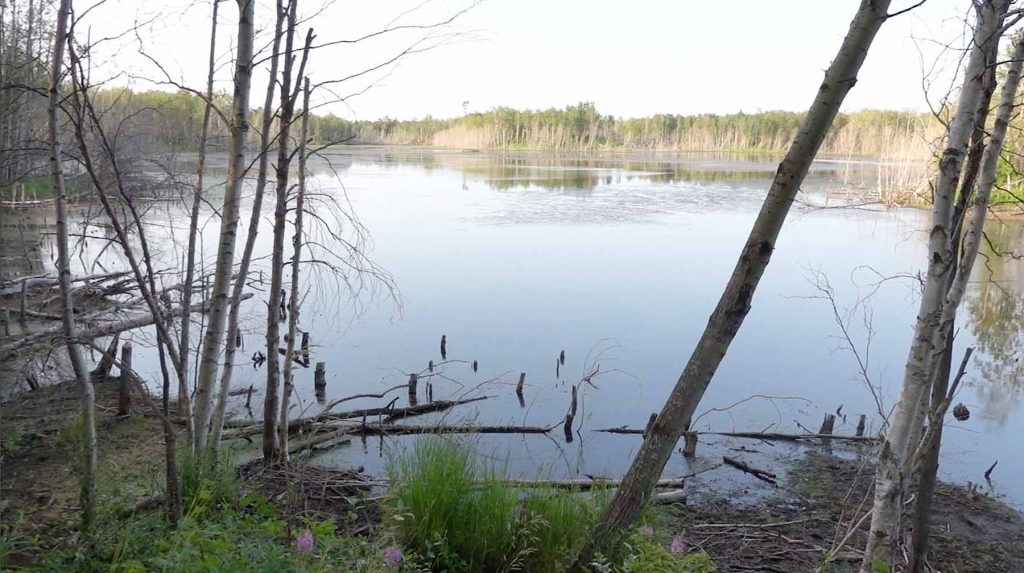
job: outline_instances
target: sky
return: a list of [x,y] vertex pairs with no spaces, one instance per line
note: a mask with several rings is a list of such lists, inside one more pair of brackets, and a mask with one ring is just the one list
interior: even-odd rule
[[[442,28],[395,30],[362,42],[337,44],[312,51],[308,71],[314,84],[346,77],[385,63],[412,45],[415,52],[375,71],[344,82],[325,85],[313,95],[319,111],[354,119],[446,117],[503,106],[540,109],[593,101],[601,113],[625,118],[662,113],[680,114],[754,112],[761,110],[804,110],[809,105],[858,8],[857,0],[632,0],[482,0],[300,0],[301,36],[310,25],[316,35],[314,45],[356,38],[395,25],[425,25],[461,14]],[[79,5],[79,35],[111,39],[95,48],[94,79],[141,88],[171,89],[152,82],[166,77],[141,51],[159,63],[170,79],[200,90],[204,85],[209,38],[209,0],[107,0],[89,12]],[[970,0],[927,0],[922,6],[884,23],[843,110],[875,108],[925,111],[949,91],[964,44],[964,23]],[[235,1],[220,3],[217,90],[231,91],[231,60],[238,15]],[[271,0],[257,0],[258,47],[265,56],[274,10]],[[251,102],[260,106],[267,73],[265,64],[257,67]],[[894,0],[891,11],[911,6],[913,0]],[[125,32],[140,22],[139,34]]]

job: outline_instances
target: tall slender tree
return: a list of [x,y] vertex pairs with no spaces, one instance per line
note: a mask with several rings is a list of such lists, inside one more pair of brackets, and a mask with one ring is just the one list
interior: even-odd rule
[[[239,335],[241,299],[248,274],[262,215],[262,205],[268,180],[271,141],[275,140],[271,133],[273,122],[275,116],[274,97],[280,57],[280,48],[285,16],[283,5],[279,1],[276,6],[275,30],[271,52],[269,76],[262,113],[260,136],[260,152],[256,182],[246,240],[231,294],[227,333],[229,337]],[[234,367],[236,345],[229,343],[226,347],[215,409],[211,421],[211,435],[209,447],[213,452],[219,448]]]
[[[284,243],[290,168],[293,155],[290,147],[291,129],[298,92],[299,82],[293,87],[293,75],[296,56],[293,51],[295,34],[297,26],[297,0],[290,0],[285,35],[285,58],[282,73],[280,97],[280,125],[277,142],[277,161],[275,166],[276,184],[276,196],[273,233],[270,292],[272,297],[268,310],[266,339],[267,351],[267,382],[264,406],[263,450],[265,460],[272,462],[280,460],[282,453],[279,448],[278,426],[280,402],[281,365],[278,353],[284,294],[283,283]],[[296,77],[302,77],[313,36],[311,28],[307,34]],[[278,304],[278,296],[282,302]]]
[[195,451],[207,450],[213,406],[214,384],[221,352],[224,346],[226,317],[229,311],[229,291],[234,263],[235,246],[239,216],[240,192],[246,171],[245,148],[249,125],[249,101],[253,62],[254,18],[255,0],[237,0],[239,14],[230,133],[229,160],[221,216],[220,241],[214,272],[209,319],[204,338],[195,395]]
[[945,300],[952,270],[953,236],[953,208],[956,191],[980,99],[984,91],[986,66],[992,49],[998,45],[1010,0],[986,0],[975,3],[976,19],[963,85],[955,112],[949,127],[946,145],[939,163],[939,172],[934,194],[928,245],[928,267],[913,338],[904,374],[900,398],[896,404],[879,458],[876,474],[871,526],[861,570],[868,573],[881,564],[891,568],[894,564],[897,533],[901,528],[901,511],[906,482],[905,463],[917,444],[910,444],[921,402],[931,385],[932,375],[945,346],[945,333],[941,331]]
[[[956,251],[955,242],[960,242],[960,258],[956,261],[947,258],[947,276],[929,273],[925,288],[928,292],[928,282],[942,280],[937,288],[939,295],[931,307],[922,307],[920,315],[938,316],[931,333],[923,372],[926,382],[923,393],[933,388],[951,349],[948,339],[953,321],[964,295],[978,252],[991,193],[996,181],[1000,157],[1020,81],[1024,46],[1019,35],[1014,42],[1014,51],[1002,89],[999,105],[981,163],[977,187],[963,234],[956,232],[958,224],[951,218],[943,222],[950,257]],[[892,454],[899,445],[887,438],[876,474],[876,491],[871,533],[861,570],[871,572],[881,562],[894,569],[896,565],[895,542],[901,529],[902,501],[908,478],[932,448],[938,450],[942,424],[948,401],[938,406],[930,419],[922,448],[916,443],[909,443],[902,459]],[[917,398],[912,395],[916,388],[906,388],[909,380],[905,378],[900,400],[894,412],[894,423],[907,424],[902,418],[917,415],[902,400]],[[1001,25],[993,30],[995,37],[983,36],[982,49],[996,49],[1002,30]],[[920,563],[927,546],[915,544],[915,566]],[[997,10],[1006,8],[993,1],[995,12],[988,17],[1001,19]],[[920,323],[915,332],[915,343],[921,335]],[[984,14],[979,14],[979,28],[984,22]],[[929,472],[935,472],[937,464],[929,467]],[[915,385],[919,381],[915,378],[909,381]],[[967,78],[966,83],[973,83],[975,79]],[[922,507],[926,515],[930,508]],[[939,209],[933,206],[933,215]]]
[[279,438],[279,448],[283,459],[288,459],[288,423],[289,401],[293,386],[296,341],[298,334],[300,269],[303,240],[303,215],[306,186],[307,143],[309,136],[309,98],[310,94],[309,79],[305,77],[303,89],[303,108],[298,146],[299,158],[296,191],[293,244],[293,255],[291,261],[291,278],[289,302],[288,331],[284,368],[284,388],[281,400],[281,412]]
[[213,106],[213,85],[215,66],[219,0],[212,0],[211,28],[203,116],[199,144],[196,173],[193,188],[193,198],[190,212],[188,245],[186,254],[185,275],[182,291],[182,310],[179,348],[183,349],[181,354],[182,366],[178,372],[178,401],[180,413],[185,417],[187,438],[191,447],[195,447],[194,434],[194,421],[191,410],[191,394],[188,382],[188,350],[190,346],[191,302],[195,279],[196,251],[198,232],[198,223],[204,188],[205,160]]
[[770,260],[776,240],[796,194],[846,95],[856,82],[856,76],[880,27],[889,16],[887,12],[890,2],[883,0],[862,0],[837,55],[826,72],[825,77],[793,143],[778,169],[770,189],[721,298],[691,356],[661,412],[650,426],[643,443],[621,485],[571,570],[580,571],[588,565],[596,552],[611,548],[619,533],[632,525],[641,512],[675,447],[749,310],[755,290]]
[[67,225],[68,221],[67,197],[63,171],[62,152],[58,130],[58,113],[64,66],[64,53],[68,38],[68,22],[72,8],[72,0],[61,0],[58,10],[50,80],[48,91],[48,119],[49,157],[52,185],[55,196],[59,283],[62,305],[62,321],[65,344],[82,396],[82,417],[84,436],[82,456],[81,496],[82,518],[81,525],[84,540],[91,541],[95,518],[95,481],[97,458],[97,441],[94,415],[95,405],[95,394],[75,334],[74,306],[72,296],[69,246]]

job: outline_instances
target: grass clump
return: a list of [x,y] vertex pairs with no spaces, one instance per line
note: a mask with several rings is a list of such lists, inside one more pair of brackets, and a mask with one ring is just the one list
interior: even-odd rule
[[[385,502],[385,514],[398,539],[410,553],[403,562],[408,567],[423,566],[430,570],[456,573],[521,571],[551,573],[565,570],[588,538],[608,499],[605,491],[581,492],[516,488],[506,485],[494,469],[478,461],[472,451],[464,445],[437,437],[417,441],[412,451],[391,459],[388,468],[391,490]],[[670,543],[647,525],[627,534],[615,562],[599,559],[590,565],[594,572],[652,573],[666,572],[710,573],[716,570],[714,564],[703,552],[686,554],[676,538]]]

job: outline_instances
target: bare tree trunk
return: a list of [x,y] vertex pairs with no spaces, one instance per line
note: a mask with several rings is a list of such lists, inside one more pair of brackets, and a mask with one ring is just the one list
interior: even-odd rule
[[[942,434],[942,423],[931,429],[934,434],[933,438],[920,445],[923,449],[921,467],[917,475],[917,486],[911,524],[912,544],[908,566],[908,573],[923,573],[930,532],[930,517],[936,481]],[[953,211],[954,231],[951,236],[960,236],[968,201],[972,195],[986,145],[987,134],[986,125],[991,100],[996,84],[996,64],[997,52],[991,51],[988,55],[988,61],[983,91],[975,115],[971,144],[956,204]],[[948,325],[945,348],[938,371],[934,374],[930,395],[926,393],[931,407],[921,406],[913,427],[922,433],[925,419],[929,415],[934,420],[942,420],[940,411],[950,383],[954,324]],[[955,241],[951,273],[956,274],[960,243]],[[911,444],[920,443],[921,435],[911,438]],[[951,275],[944,290],[948,291],[952,280]]]
[[290,156],[288,144],[293,107],[291,103],[291,77],[294,58],[293,52],[295,29],[295,15],[296,1],[292,0],[285,32],[285,56],[281,85],[281,107],[277,149],[276,180],[276,199],[274,219],[271,271],[266,338],[267,376],[264,406],[263,447],[264,459],[269,463],[280,459],[278,432],[280,365],[278,353],[281,310],[277,300],[282,290],[286,204]]
[[[165,315],[156,299],[155,273],[140,215],[124,188],[115,150],[103,130],[102,125],[90,98],[89,89],[85,82],[86,78],[85,69],[75,48],[73,23],[68,35],[68,47],[73,94],[75,138],[81,153],[81,161],[90,179],[130,267],[141,295],[150,310],[158,335],[158,353],[163,382],[163,411],[166,418],[168,407],[168,396],[170,381],[165,356],[169,356],[176,370],[181,368],[180,357],[170,336]],[[130,244],[126,227],[120,221],[94,163],[86,135],[86,129],[90,129],[100,143],[110,162],[119,196],[131,215],[138,232],[143,256],[141,265]],[[175,491],[180,489],[174,453],[175,435],[166,435],[167,445],[167,481],[171,518],[175,521],[180,515],[180,495],[175,502]],[[147,271],[143,275],[143,263]]]
[[[294,116],[294,109],[298,90],[292,91],[293,51],[295,30],[297,25],[297,0],[292,0],[289,5],[288,23],[285,38],[285,59],[282,76],[280,126],[278,137],[278,153],[276,169],[276,198],[271,270],[270,301],[268,308],[268,324],[266,337],[267,349],[267,384],[264,406],[263,451],[265,460],[269,462],[280,460],[282,454],[278,437],[278,419],[280,406],[279,391],[281,372],[278,348],[282,307],[276,301],[283,291],[284,238],[287,208],[287,200],[290,164],[292,155],[289,150],[290,127]],[[297,76],[302,77],[313,35],[311,29],[307,35]]]
[[215,267],[211,309],[204,341],[195,396],[195,451],[204,451],[207,447],[212,409],[213,388],[225,335],[224,329],[229,305],[229,290],[232,274],[239,212],[240,190],[246,170],[245,159],[245,147],[249,126],[249,96],[252,71],[254,24],[254,0],[237,0],[239,13],[232,110],[230,157],[225,187],[220,234],[220,246]]
[[[973,43],[957,108],[949,129],[947,146],[940,161],[940,171],[933,202],[928,254],[928,271],[905,373],[900,398],[896,405],[877,465],[871,527],[861,567],[862,573],[869,573],[881,563],[893,568],[895,560],[895,541],[898,537],[905,480],[904,467],[912,446],[909,442],[923,393],[929,390],[934,366],[932,358],[940,355],[945,346],[945,334],[941,329],[946,307],[958,281],[954,282],[948,294],[946,290],[952,265],[952,207],[964,157],[978,107],[984,89],[986,64],[990,50],[997,46],[1008,4],[1008,0],[996,0],[979,4]],[[984,186],[987,159],[994,146],[997,160],[1002,141],[997,142],[993,133],[983,159],[981,186]],[[974,260],[972,255],[966,267],[958,270],[969,274]],[[968,255],[967,241],[971,235],[969,230],[964,246],[964,256]],[[982,207],[981,222],[985,218]],[[984,200],[987,207],[987,192]]]
[[291,264],[291,279],[288,336],[284,367],[284,390],[282,395],[281,404],[279,439],[280,443],[279,447],[282,459],[288,460],[288,424],[289,400],[293,387],[293,356],[295,351],[299,310],[299,285],[302,244],[302,227],[306,179],[307,143],[309,128],[309,101],[310,91],[308,78],[305,78],[303,93],[303,109],[300,132],[298,176],[295,210],[295,232],[293,238],[293,254]]
[[59,283],[62,303],[62,318],[65,342],[70,360],[82,394],[82,413],[84,437],[82,473],[81,480],[82,534],[86,543],[91,543],[95,516],[95,481],[97,458],[97,441],[94,415],[95,395],[75,334],[75,324],[71,285],[70,258],[67,225],[68,216],[66,190],[62,166],[62,153],[58,135],[58,114],[60,85],[63,74],[64,49],[68,39],[67,31],[69,15],[71,11],[71,0],[61,0],[57,17],[49,92],[48,109],[48,132],[50,147],[50,166],[53,188],[55,194]]
[[[996,87],[996,73],[998,54],[998,46],[992,43],[988,52],[981,96],[974,116],[970,147],[959,186],[959,192],[952,212],[953,230],[949,235],[956,238],[961,235],[964,217],[978,177],[988,136],[987,121],[990,111],[991,100]],[[925,421],[938,402],[932,401],[929,409],[929,400],[934,397],[923,391],[912,426],[912,434],[908,444],[919,444]],[[957,260],[960,254],[960,244],[954,240],[950,258],[951,266],[947,275],[947,283],[943,288],[943,292],[948,292],[957,269]],[[935,394],[936,387],[948,383],[948,375],[933,378],[931,395]],[[942,361],[944,366],[948,360],[948,356]],[[944,396],[944,388],[941,392],[940,401]],[[948,352],[952,350],[947,344]]]
[[189,236],[183,293],[180,339],[181,358],[182,366],[178,372],[178,402],[180,413],[186,420],[186,439],[191,447],[195,447],[194,434],[194,421],[191,410],[191,394],[188,382],[188,350],[190,346],[190,333],[191,299],[194,282],[196,249],[198,230],[198,222],[204,187],[204,174],[207,142],[211,117],[216,50],[216,35],[218,16],[219,0],[214,0],[212,8],[210,43],[206,95],[199,146],[195,183],[190,215]]
[[797,136],[779,167],[769,192],[716,309],[665,405],[653,424],[622,484],[596,528],[591,540],[575,561],[572,570],[579,571],[586,567],[596,552],[610,548],[620,532],[625,531],[639,515],[672,452],[749,310],[754,292],[768,263],[780,230],[795,196],[843,100],[856,81],[856,77],[874,37],[886,18],[889,2],[884,0],[862,0],[841,48],[829,68]]
[[[240,308],[242,292],[246,282],[261,218],[261,209],[268,177],[271,138],[270,134],[274,115],[273,105],[280,54],[280,46],[285,14],[279,2],[277,12],[270,68],[269,79],[264,102],[260,138],[260,155],[256,185],[246,241],[232,292],[227,333],[229,338],[238,332]],[[216,407],[211,420],[211,434],[209,447],[214,451],[219,448],[233,371],[236,346],[229,343],[226,348]]]

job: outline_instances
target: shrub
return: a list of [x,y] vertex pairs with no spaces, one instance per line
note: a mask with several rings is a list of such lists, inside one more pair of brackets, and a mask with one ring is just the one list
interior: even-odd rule
[[[385,502],[385,514],[404,546],[433,571],[470,572],[484,571],[493,572],[522,571],[545,573],[562,572],[585,543],[608,498],[603,491],[582,493],[563,490],[525,490],[504,484],[495,470],[478,462],[469,447],[438,437],[430,437],[419,441],[408,454],[391,457],[387,466],[392,488]],[[593,571],[633,573],[712,573],[715,565],[705,553],[684,554],[679,540],[676,546],[652,533],[629,532],[614,563],[599,559],[593,565]]]

